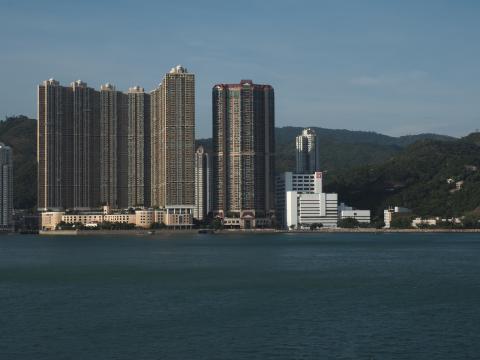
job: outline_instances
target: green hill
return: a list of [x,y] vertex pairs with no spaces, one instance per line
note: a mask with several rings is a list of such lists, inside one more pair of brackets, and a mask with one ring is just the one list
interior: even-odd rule
[[[422,140],[410,145],[403,151],[382,164],[364,166],[351,170],[344,170],[327,178],[327,191],[338,192],[341,200],[355,207],[371,209],[379,215],[386,206],[403,206],[412,209],[415,214],[423,216],[460,216],[467,212],[475,210],[480,204],[480,147],[478,143],[480,134],[472,134],[467,137],[456,141]],[[457,191],[455,183],[464,181],[461,189]]]
[[36,121],[23,116],[9,117],[5,121],[0,121],[0,141],[11,147],[13,151],[14,171],[14,207],[18,209],[23,209],[34,208],[36,205],[37,179],[36,150]]
[[[313,127],[317,134],[320,146],[320,160],[322,169],[331,172],[358,167],[364,165],[379,164],[384,162],[400,152],[407,146],[419,140],[430,139],[450,141],[456,138],[441,135],[429,134],[412,135],[397,137],[393,137],[373,132],[332,129],[328,129]],[[288,171],[294,171],[295,167],[295,139],[302,131],[303,127],[283,127],[275,129],[276,141],[276,167],[277,173]],[[203,145],[207,150],[211,150],[211,139],[201,139],[196,142]]]

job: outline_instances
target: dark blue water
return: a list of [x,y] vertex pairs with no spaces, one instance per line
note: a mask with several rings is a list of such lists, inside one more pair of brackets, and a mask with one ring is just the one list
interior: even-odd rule
[[58,237],[8,236],[0,238],[0,359],[476,359],[480,358],[480,236],[473,234],[387,234],[383,235],[353,234],[286,235],[177,236],[164,238],[142,237]]

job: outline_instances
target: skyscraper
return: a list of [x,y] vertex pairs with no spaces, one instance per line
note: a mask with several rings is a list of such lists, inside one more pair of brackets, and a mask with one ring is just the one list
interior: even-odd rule
[[196,151],[195,156],[195,205],[193,217],[198,220],[204,220],[211,210],[211,160],[211,156],[205,151],[203,146],[199,146]]
[[[54,209],[73,206],[73,179],[71,159],[69,159],[73,139],[71,125],[72,103],[71,88],[60,86],[59,82],[53,79],[49,79],[38,86],[37,123],[37,164],[38,208],[41,210]],[[70,151],[66,150],[68,146]]]
[[13,211],[13,168],[12,151],[10,147],[0,143],[0,229],[10,229],[13,225],[12,217]]
[[129,89],[128,96],[128,206],[150,206],[150,95],[145,93],[143,88],[136,86]]
[[213,87],[213,150],[214,196],[213,211],[222,217],[234,217],[240,219],[238,226],[246,228],[268,225],[263,221],[268,218],[274,213],[274,185],[275,181],[274,170],[275,143],[274,134],[274,89],[269,85],[256,85],[250,80],[243,80],[238,84],[218,84]]
[[179,65],[172,69],[164,77],[159,87],[151,92],[152,102],[152,137],[151,141],[152,153],[152,206],[163,208],[176,207],[178,211],[192,211],[195,203],[195,186],[194,163],[195,141],[195,83],[194,74],[188,73],[187,69]]
[[42,210],[60,208],[86,208],[98,206],[100,201],[99,162],[99,156],[100,122],[99,93],[79,80],[73,83],[68,87],[61,86],[56,80],[50,79],[38,87],[37,157],[38,165],[38,207]]
[[127,95],[115,90],[115,86],[107,83],[101,86],[100,97],[100,188],[100,199],[102,203],[116,208],[124,208],[128,206],[128,110]]
[[[73,98],[73,116],[72,120],[73,136],[73,147],[72,154],[70,155],[70,148],[67,154],[68,157],[73,156],[73,207],[79,209],[86,209],[99,206],[100,202],[100,159],[99,155],[100,143],[100,93],[89,86],[80,80],[71,83]],[[68,135],[67,128],[64,128],[65,135]]]
[[315,172],[320,171],[319,152],[319,147],[317,138],[316,134],[314,130],[310,128],[307,128],[302,131],[302,133],[296,137],[296,173],[301,174],[310,174]]

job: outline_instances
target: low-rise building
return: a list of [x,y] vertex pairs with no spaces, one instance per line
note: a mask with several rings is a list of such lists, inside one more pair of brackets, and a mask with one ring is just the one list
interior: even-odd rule
[[311,225],[316,224],[322,224],[323,227],[337,227],[338,217],[338,195],[335,193],[324,193],[302,194],[295,191],[288,191],[286,198],[286,205],[287,211],[286,220],[288,228],[310,228]]
[[99,225],[104,223],[123,224],[130,224],[135,225],[135,227],[147,229],[152,227],[156,223],[163,224],[172,229],[187,229],[193,227],[193,206],[171,206],[165,209],[149,209],[145,208],[132,211],[126,210],[113,210],[105,206],[102,211],[79,211],[69,212],[61,211],[41,212],[41,230],[56,230],[59,224],[63,223],[71,225],[80,224],[86,227],[91,228],[99,227]]
[[360,210],[352,209],[350,210],[341,210],[339,214],[339,218],[343,220],[344,219],[351,218],[356,220],[360,223],[370,224],[371,220],[371,214],[370,210]]
[[41,229],[44,230],[55,230],[60,222],[62,222],[62,218],[65,213],[61,211],[53,211],[51,212],[42,212],[41,215]]

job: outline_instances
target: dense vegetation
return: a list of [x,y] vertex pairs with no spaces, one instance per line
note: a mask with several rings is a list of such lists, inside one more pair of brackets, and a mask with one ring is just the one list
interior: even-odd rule
[[480,204],[480,157],[479,134],[472,134],[468,137],[454,141],[422,140],[410,145],[403,151],[382,164],[364,166],[355,169],[342,171],[328,178],[327,189],[333,192],[338,192],[341,200],[359,208],[371,209],[379,215],[386,206],[403,206],[412,209],[414,214],[421,216],[437,216],[444,217],[461,216],[469,212],[476,211]]
[[0,122],[0,141],[12,147],[13,153],[14,169],[13,173],[14,191],[14,207],[18,209],[25,209],[34,208],[36,205],[37,180],[36,151],[36,120],[22,116],[8,118]]

